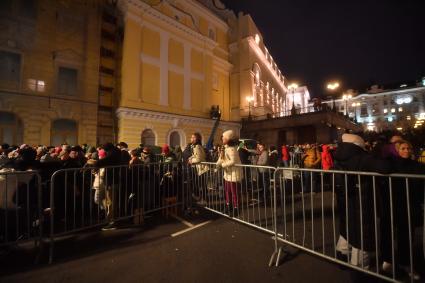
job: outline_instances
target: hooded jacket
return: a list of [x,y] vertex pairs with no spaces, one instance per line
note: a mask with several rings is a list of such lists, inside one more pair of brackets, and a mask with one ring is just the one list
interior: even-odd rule
[[339,144],[337,150],[335,151],[334,158],[337,168],[333,168],[339,170],[352,171],[356,171],[375,172],[383,174],[387,174],[391,172],[391,167],[390,163],[380,159],[375,158],[360,147],[354,144],[350,143],[343,143],[345,142]]
[[322,148],[322,152],[321,156],[322,162],[322,169],[325,170],[329,170],[334,167],[333,162],[333,158],[329,150],[331,148],[327,145],[323,145]]

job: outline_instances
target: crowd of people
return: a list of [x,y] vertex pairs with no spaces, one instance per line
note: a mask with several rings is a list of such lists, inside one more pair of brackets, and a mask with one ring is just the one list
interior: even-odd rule
[[[48,180],[52,173],[60,169],[91,167],[96,168],[93,186],[95,203],[106,209],[108,188],[104,185],[106,177],[103,167],[119,165],[131,166],[141,164],[178,162],[192,166],[197,174],[201,184],[206,183],[207,174],[209,167],[204,162],[214,162],[218,168],[223,168],[224,194],[227,212],[231,210],[238,216],[239,192],[242,180],[247,177],[237,164],[249,164],[259,166],[284,167],[296,167],[308,169],[316,169],[405,174],[425,174],[425,151],[413,148],[410,142],[397,135],[388,140],[365,141],[360,135],[344,134],[340,142],[333,144],[311,144],[270,146],[268,149],[264,143],[259,142],[255,150],[246,148],[234,131],[228,130],[222,134],[222,144],[217,144],[210,151],[203,147],[200,133],[193,133],[190,142],[184,150],[179,147],[161,146],[161,154],[153,154],[151,148],[143,145],[130,150],[124,141],[115,145],[110,143],[97,147],[82,145],[72,146],[65,144],[58,146],[32,146],[25,144],[18,146],[0,145],[0,172],[36,170]],[[373,181],[365,175],[360,179],[356,176],[345,176],[341,174],[335,178],[335,183],[339,216],[339,227],[348,227],[341,230],[336,250],[343,255],[350,254],[352,265],[368,265],[375,241],[373,201],[378,195],[379,200],[380,236],[380,242],[383,259],[383,270],[392,270],[391,240],[387,236],[394,227],[397,251],[397,262],[403,266],[409,265],[408,245],[411,240],[406,232],[409,226],[414,227],[419,225],[420,213],[423,202],[424,187],[420,180],[413,180],[409,183],[410,191],[406,194],[406,180],[395,180],[392,185],[393,191],[389,192],[388,180]],[[301,176],[303,180],[302,193],[317,192],[319,172],[303,170]],[[259,167],[257,177],[260,183],[266,178]],[[379,190],[376,196],[374,191],[378,186]],[[389,218],[390,213],[394,215],[394,219]],[[411,199],[408,206],[406,198]],[[110,185],[115,181],[109,180]],[[357,193],[359,187],[363,189]]]

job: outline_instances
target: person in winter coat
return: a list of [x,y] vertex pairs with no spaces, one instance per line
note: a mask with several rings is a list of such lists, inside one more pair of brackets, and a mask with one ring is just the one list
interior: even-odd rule
[[[263,166],[268,166],[269,164],[269,156],[264,144],[262,143],[258,143],[257,148],[257,155],[254,161],[254,165]],[[257,173],[258,171],[258,176],[257,180],[258,182],[258,186],[261,190],[268,186],[267,185],[270,175],[269,177],[270,174],[266,168],[258,168]]]
[[239,142],[239,140],[235,133],[231,130],[228,130],[223,133],[222,139],[224,150],[221,150],[220,153],[219,158],[216,164],[218,168],[223,168],[223,173],[225,194],[226,208],[227,212],[231,217],[231,212],[230,203],[233,207],[233,216],[238,216],[239,212],[238,208],[239,204],[238,192],[240,187],[240,183],[243,177],[243,172],[242,168],[234,165],[241,164],[241,161],[237,149]]
[[278,153],[275,146],[270,146],[269,158],[268,165],[274,167],[278,167]]
[[199,163],[206,162],[206,154],[204,149],[202,146],[202,138],[200,134],[196,132],[192,134],[191,139],[192,155],[189,157],[188,162],[191,165],[195,165],[195,167],[197,171],[198,176],[200,176],[207,172],[209,169],[207,165],[201,164]]
[[[392,272],[392,256],[391,231],[391,208],[390,204],[392,198],[394,236],[395,240],[394,244],[396,264],[410,274],[410,254],[409,243],[414,241],[409,236],[409,223],[412,230],[410,231],[415,231],[415,227],[421,225],[422,218],[421,208],[424,198],[424,183],[423,179],[408,178],[410,216],[410,224],[409,220],[406,178],[393,177],[392,180],[392,192],[391,199],[389,189],[382,195],[382,211],[380,216],[381,220],[381,250],[383,262],[382,269],[387,272]],[[413,155],[413,150],[412,145],[407,141],[399,139],[395,146],[398,156],[391,159],[391,163],[393,167],[394,173],[403,174],[410,174],[421,175],[425,174],[425,165],[412,159]],[[415,272],[409,275],[414,277],[415,280],[420,280],[419,275]],[[413,252],[412,256],[416,255]]]
[[171,162],[175,161],[175,157],[173,153],[172,151],[171,153],[170,147],[166,144],[160,149],[162,150],[161,155],[162,159],[161,157],[163,163],[173,163]]
[[[321,164],[321,155],[318,149],[315,145],[311,145],[307,144],[306,146],[306,150],[303,156],[303,160],[304,168],[309,169],[319,169]],[[317,189],[317,182],[316,177],[317,179],[318,174],[310,171],[302,171],[303,179],[303,193],[308,192],[316,193]]]
[[322,169],[325,170],[330,170],[333,166],[333,158],[331,153],[330,152],[330,147],[327,145],[322,145],[322,152],[321,156],[322,164]]
[[[119,192],[120,183],[122,180],[122,173],[121,168],[116,166],[123,164],[126,161],[121,159],[123,155],[120,149],[119,149],[110,143],[105,144],[101,147],[105,152],[105,157],[98,160],[94,160],[92,159],[87,161],[87,164],[99,168],[108,167],[105,170],[105,180],[106,196],[108,208],[107,210],[108,212],[107,216],[109,220],[109,224],[105,227],[101,229],[105,230],[112,230],[116,229],[114,222],[115,214],[116,216],[120,191]],[[127,166],[129,161],[127,159],[126,163],[127,161]]]
[[206,154],[204,149],[202,146],[202,138],[199,132],[194,132],[191,137],[191,149],[192,155],[188,159],[188,164],[194,166],[198,176],[195,180],[194,185],[198,188],[194,191],[197,195],[194,197],[200,199],[207,194],[206,193],[205,190],[207,186],[207,173],[209,169],[208,165],[202,164],[201,163],[206,161]]
[[282,163],[284,167],[289,167],[290,156],[289,154],[288,147],[286,145],[282,145],[281,149],[282,159]]
[[[369,268],[370,258],[370,253],[377,249],[374,245],[376,240],[374,236],[373,191],[373,179],[369,176],[360,176],[360,183],[357,175],[343,174],[336,174],[335,178],[337,201],[339,216],[340,236],[336,247],[337,251],[344,255],[348,255],[351,249],[351,264],[365,268]],[[342,143],[339,144],[334,155],[334,169],[348,171],[359,171],[374,172],[386,174],[391,172],[391,167],[389,163],[383,160],[377,159],[365,151],[365,142],[360,136],[351,134],[344,134],[342,137]]]

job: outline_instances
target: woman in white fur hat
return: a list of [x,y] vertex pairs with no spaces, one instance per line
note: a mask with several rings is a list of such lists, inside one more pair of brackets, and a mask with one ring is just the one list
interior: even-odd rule
[[222,139],[224,150],[220,150],[219,158],[217,162],[217,166],[223,168],[224,174],[223,172],[226,206],[227,211],[230,215],[230,202],[232,202],[234,215],[238,217],[238,205],[239,201],[238,194],[240,183],[243,177],[242,168],[234,165],[241,164],[241,162],[237,148],[239,143],[239,140],[235,133],[231,130],[228,130],[223,133]]

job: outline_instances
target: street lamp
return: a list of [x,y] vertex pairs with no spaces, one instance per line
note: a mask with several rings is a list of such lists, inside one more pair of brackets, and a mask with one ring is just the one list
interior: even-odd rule
[[[339,88],[340,84],[337,82],[332,82],[327,84],[327,89],[328,89],[333,92],[338,88]],[[333,94],[332,97],[332,110],[335,111],[336,109],[335,101],[334,96]]]
[[246,96],[246,99],[248,103],[249,110],[249,114],[248,118],[250,121],[252,117],[251,114],[251,104],[254,99],[252,96],[248,96],[247,98]]
[[360,102],[355,102],[351,104],[353,105],[352,106],[354,109],[354,121],[357,122],[357,107],[359,107],[361,105]]
[[348,99],[349,101],[352,97],[352,95],[350,95],[344,94],[342,98],[345,102],[345,115],[348,116]]
[[290,89],[292,93],[292,104],[291,115],[295,115],[296,112],[294,100],[295,90],[296,89],[298,88],[298,84],[294,83],[293,83],[288,86],[289,91]]

